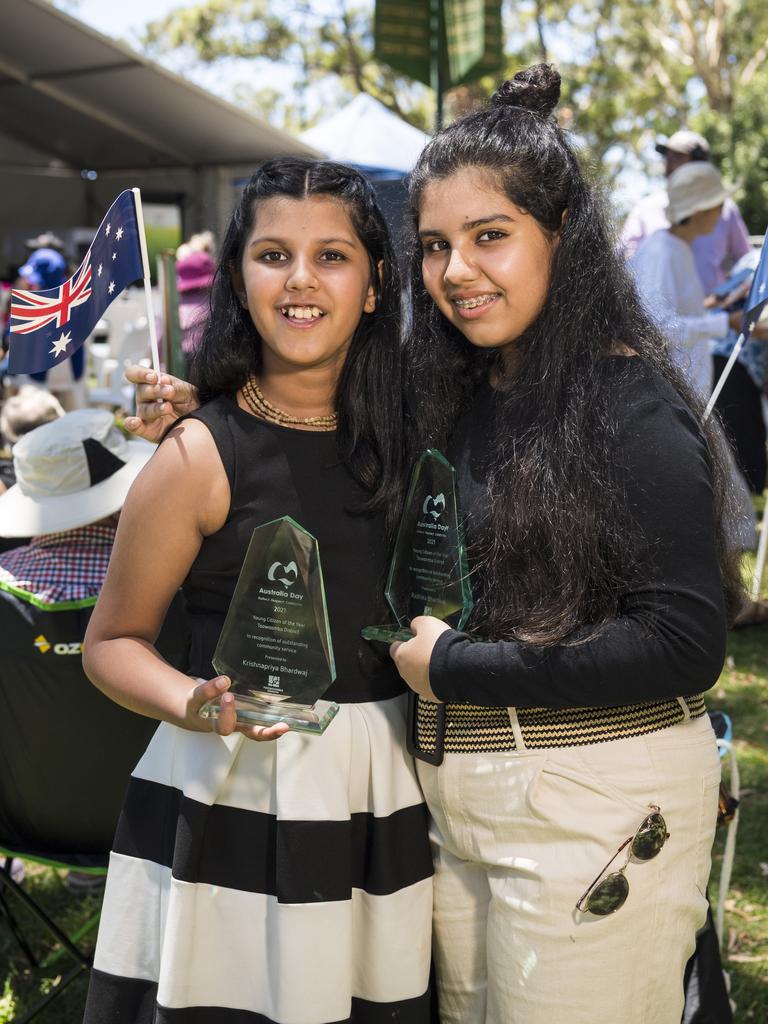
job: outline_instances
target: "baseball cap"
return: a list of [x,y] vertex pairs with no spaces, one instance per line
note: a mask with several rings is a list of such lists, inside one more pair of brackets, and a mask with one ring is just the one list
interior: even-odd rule
[[61,253],[51,248],[41,248],[32,253],[27,262],[19,270],[19,275],[35,287],[39,289],[48,289],[56,287],[64,282],[67,276],[67,264]]
[[676,132],[665,142],[656,143],[656,151],[665,156],[668,151],[688,156],[694,160],[708,160],[710,152],[710,148],[706,139],[698,133],[688,130],[681,130]]

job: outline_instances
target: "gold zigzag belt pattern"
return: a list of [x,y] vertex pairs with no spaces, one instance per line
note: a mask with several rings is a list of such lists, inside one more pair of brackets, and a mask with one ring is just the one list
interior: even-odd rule
[[[517,718],[526,749],[578,746],[599,743],[646,734],[676,725],[686,718],[678,700],[674,699],[613,707],[566,708],[517,708]],[[444,748],[446,753],[502,752],[516,749],[517,745],[507,709],[447,703]],[[437,739],[436,704],[419,699],[417,713],[417,737],[419,747],[426,752],[434,753]],[[706,712],[703,695],[683,698],[692,719],[700,717]]]

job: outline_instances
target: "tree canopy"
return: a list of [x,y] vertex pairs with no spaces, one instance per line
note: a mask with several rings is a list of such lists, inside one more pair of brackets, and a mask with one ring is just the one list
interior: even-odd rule
[[[560,118],[578,137],[585,155],[609,182],[630,158],[651,160],[653,139],[685,125],[706,134],[725,177],[738,186],[736,197],[751,231],[763,232],[768,217],[768,5],[764,0],[580,0],[504,0],[508,75],[534,60],[549,59],[558,65],[564,81]],[[333,82],[341,99],[365,91],[419,128],[429,130],[434,102],[430,92],[373,60],[373,0],[209,0],[183,4],[146,27],[143,42],[150,54],[179,53],[208,65],[237,58],[290,67],[293,78],[287,88],[254,89],[243,82],[237,96],[283,127],[299,131],[322,115],[321,91]],[[445,112],[450,119],[481,101],[496,84],[490,78],[448,95]]]

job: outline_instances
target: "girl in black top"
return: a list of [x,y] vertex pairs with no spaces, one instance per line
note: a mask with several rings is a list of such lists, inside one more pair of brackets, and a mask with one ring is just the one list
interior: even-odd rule
[[[247,185],[227,230],[213,292],[211,314],[194,367],[205,405],[170,431],[125,502],[109,572],[88,631],[83,660],[94,683],[122,705],[162,721],[131,780],[112,855],[86,1014],[88,1024],[188,1021],[329,1024],[391,1020],[427,1024],[432,869],[423,799],[403,745],[405,688],[387,655],[360,640],[360,627],[375,620],[386,555],[387,518],[394,518],[402,473],[399,284],[385,224],[369,184],[356,171],[330,163],[283,158],[262,165]],[[227,679],[214,676],[211,659],[253,528],[288,514],[319,540],[338,675],[326,695],[342,706],[322,737],[236,723]],[[166,665],[153,645],[168,603],[181,585],[192,620],[189,677]],[[215,726],[198,714],[203,703],[220,698],[223,711]]]
[[[700,694],[717,680],[723,663],[727,614],[738,599],[738,581],[723,532],[723,476],[713,428],[700,425],[701,405],[675,371],[617,256],[604,217],[552,112],[559,95],[559,74],[542,64],[504,84],[487,109],[448,126],[426,147],[411,177],[411,202],[419,242],[413,269],[414,326],[409,355],[409,381],[418,404],[417,445],[444,444],[457,468],[466,521],[475,605],[465,634],[429,616],[413,620],[415,639],[392,648],[402,678],[420,695],[417,738],[431,763],[419,763],[419,776],[430,808],[435,869],[435,952],[443,1024],[609,1024],[677,1024],[682,1016],[684,967],[707,909],[704,895],[717,806],[718,754]],[[445,702],[445,728],[438,730],[435,701]]]

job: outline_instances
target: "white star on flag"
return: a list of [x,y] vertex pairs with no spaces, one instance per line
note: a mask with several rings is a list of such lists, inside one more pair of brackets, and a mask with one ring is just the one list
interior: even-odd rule
[[112,294],[115,288],[115,285],[114,281],[110,281],[108,288],[108,294]]
[[764,294],[764,293],[766,289],[766,283],[762,282],[758,291],[760,295]]
[[124,232],[122,227],[119,227],[117,231],[115,236],[117,241],[120,241],[122,237]]
[[109,236],[111,229],[111,224],[107,223],[105,230],[105,236]]
[[97,276],[101,277],[103,266],[102,268],[102,264],[99,264],[97,268]]
[[67,346],[71,341],[71,332],[63,333],[63,331],[59,338],[53,342],[53,346],[49,353],[58,357],[66,350]]
[[111,255],[111,258],[113,261],[116,260],[117,256],[117,254],[113,252]]

